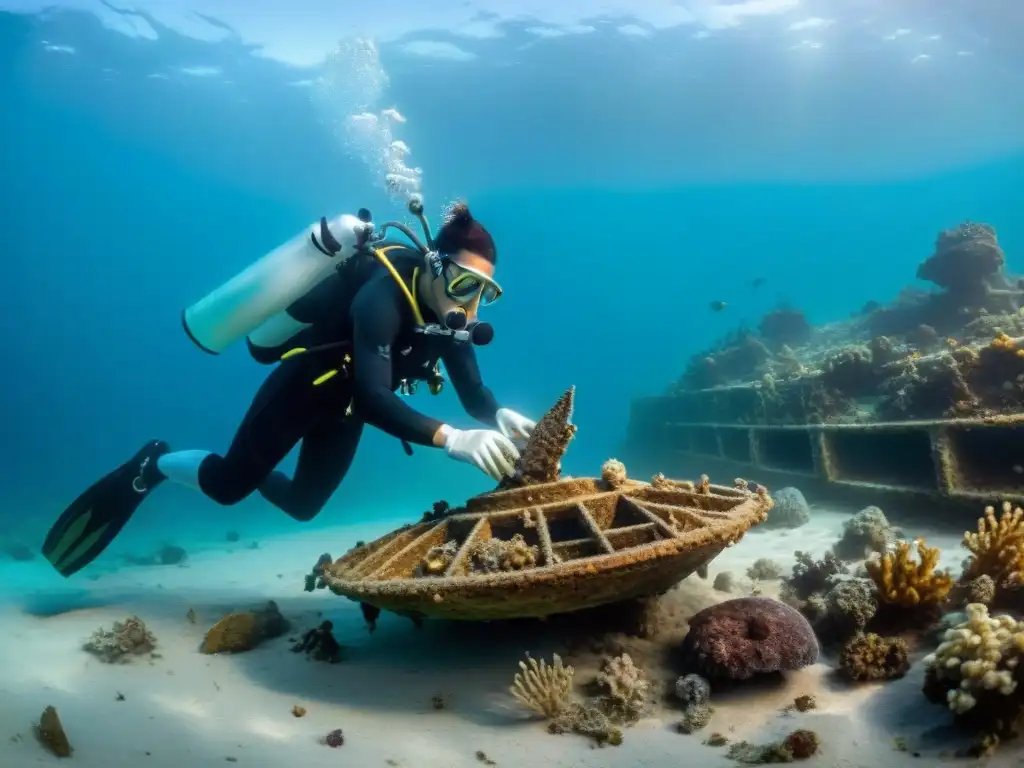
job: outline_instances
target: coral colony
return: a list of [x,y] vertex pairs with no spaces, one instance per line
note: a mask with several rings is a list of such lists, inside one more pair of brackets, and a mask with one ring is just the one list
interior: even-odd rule
[[[358,602],[371,632],[381,615],[483,622],[549,619],[542,627],[564,632],[565,650],[547,659],[526,655],[511,678],[508,696],[552,734],[578,734],[601,746],[620,746],[631,725],[651,716],[670,717],[679,733],[701,749],[722,749],[737,764],[793,762],[827,751],[829,743],[798,720],[811,710],[828,706],[805,690],[784,709],[795,726],[762,743],[733,739],[728,710],[758,680],[785,677],[812,664],[825,665],[845,685],[920,685],[919,702],[934,702],[937,722],[947,717],[973,740],[969,755],[989,755],[1024,729],[1024,513],[1011,501],[987,507],[961,542],[967,556],[958,572],[942,565],[940,549],[891,522],[881,508],[869,505],[847,519],[825,552],[796,551],[791,570],[751,551],[744,577],[718,572],[704,609],[673,614],[672,589],[692,574],[707,579],[709,562],[759,527],[779,537],[810,523],[815,515],[800,489],[777,490],[740,478],[719,486],[705,474],[689,481],[656,474],[647,482],[631,477],[624,462],[609,458],[596,477],[565,477],[561,465],[578,429],[571,421],[575,389],[569,388],[539,422],[510,479],[457,507],[438,501],[420,520],[353,548],[337,559],[322,554],[305,578],[306,590],[324,589]],[[991,226],[968,223],[939,235],[934,254],[918,270],[941,291],[903,294],[892,306],[872,305],[850,321],[815,330],[792,306],[776,309],[753,331],[739,333],[694,358],[671,396],[674,417],[685,427],[688,409],[700,411],[700,421],[739,424],[875,424],[890,419],[1012,418],[1024,404],[1024,355],[1014,338],[1024,333],[1023,285],[1004,271],[1004,258]],[[190,609],[186,621],[207,626],[197,654],[242,654],[288,633],[292,624],[272,602],[207,621]],[[131,616],[85,641],[85,649],[106,663],[155,663],[157,640],[139,617]],[[333,622],[321,619],[292,637],[293,663],[356,663],[333,637]],[[55,709],[47,706],[36,729],[41,742],[60,757],[73,750]],[[348,737],[338,727],[320,738],[326,747],[342,748]],[[713,434],[718,458],[745,445]],[[720,398],[722,384],[751,384]],[[732,700],[716,705],[717,691],[730,687]],[[444,696],[436,695],[433,709],[449,708]],[[479,751],[481,763],[496,763]]]

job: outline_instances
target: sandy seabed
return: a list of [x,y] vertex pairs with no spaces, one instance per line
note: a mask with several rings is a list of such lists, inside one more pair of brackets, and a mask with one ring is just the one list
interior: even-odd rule
[[[822,751],[801,765],[883,768],[953,762],[949,713],[923,699],[920,656],[905,679],[851,687],[833,681],[829,659],[769,684],[750,684],[713,698],[715,713],[709,726],[694,735],[682,735],[673,728],[681,713],[664,692],[679,673],[666,667],[664,648],[651,641],[623,637],[619,640],[653,681],[659,703],[650,717],[625,730],[622,746],[599,748],[577,735],[553,736],[516,706],[506,691],[524,653],[543,658],[560,651],[577,669],[577,682],[596,670],[600,657],[584,651],[564,653],[564,623],[476,626],[427,621],[421,630],[405,619],[384,613],[374,634],[369,634],[356,604],[323,591],[303,592],[303,577],[324,550],[336,555],[361,539],[368,541],[392,527],[378,523],[281,536],[249,549],[246,541],[195,553],[181,566],[134,567],[90,577],[86,571],[69,581],[58,580],[42,561],[0,564],[0,720],[8,733],[0,734],[0,767],[17,768],[61,762],[38,743],[32,730],[45,706],[55,705],[75,751],[68,764],[86,768],[135,765],[163,768],[318,766],[457,768],[487,764],[501,766],[657,767],[734,765],[724,750],[702,743],[713,732],[758,743],[771,742],[800,727],[818,732]],[[664,615],[677,617],[680,637],[686,617],[702,607],[742,594],[742,585],[730,595],[711,589],[712,580],[722,570],[741,576],[757,558],[771,558],[790,571],[796,548],[820,557],[838,537],[845,515],[817,509],[811,522],[795,531],[755,530],[714,561],[706,582],[693,575],[661,600]],[[230,610],[256,607],[273,598],[294,631],[244,654],[209,656],[197,652],[207,628]],[[93,631],[133,614],[142,618],[158,639],[157,656],[106,665],[81,648]],[[290,651],[290,640],[326,618],[333,620],[336,637],[346,649],[344,660],[332,666]],[[944,550],[942,565],[957,569],[963,556],[958,537],[913,530]],[[1024,765],[1022,747],[1008,744],[987,766]],[[63,604],[100,606],[42,617],[24,608]],[[788,709],[797,695],[815,695],[818,708],[802,714]],[[345,745],[333,750],[320,741],[337,727],[344,731]],[[291,713],[297,704],[308,711],[301,719]],[[440,711],[431,704],[438,695],[446,702]],[[776,589],[770,581],[761,585],[768,596]],[[194,625],[185,618],[190,607],[197,616]]]

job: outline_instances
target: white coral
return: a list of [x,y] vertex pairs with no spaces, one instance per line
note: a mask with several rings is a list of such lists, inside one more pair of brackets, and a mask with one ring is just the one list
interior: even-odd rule
[[614,458],[610,458],[601,466],[601,479],[609,486],[614,489],[621,487],[627,481],[627,474],[625,465],[620,461]]
[[1024,653],[1024,621],[1018,621],[1006,615],[991,617],[985,604],[973,603],[966,606],[968,620],[945,632],[943,641],[934,652],[924,659],[925,668],[931,670],[937,680],[946,680],[958,683],[958,687],[949,691],[947,697],[949,708],[957,714],[964,714],[976,705],[978,692],[995,691],[1003,695],[1011,695],[1016,689],[1017,684],[1012,675]]
[[554,654],[552,664],[528,656],[527,662],[519,661],[521,672],[516,674],[509,692],[523,706],[548,718],[555,718],[569,706],[574,672],[573,666],[564,666],[558,654]]
[[606,703],[610,712],[620,719],[627,721],[635,721],[645,712],[649,684],[645,679],[641,670],[637,668],[629,654],[625,653],[606,661],[598,678],[599,685],[607,692]]
[[131,656],[152,652],[156,645],[156,639],[139,616],[132,616],[121,622],[114,622],[112,630],[97,629],[83,647],[87,651],[97,656],[106,663],[122,663],[128,661]]

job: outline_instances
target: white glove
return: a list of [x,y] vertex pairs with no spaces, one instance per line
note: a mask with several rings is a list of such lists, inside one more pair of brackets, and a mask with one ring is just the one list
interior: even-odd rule
[[473,465],[499,482],[503,477],[512,475],[516,469],[514,463],[519,457],[519,451],[511,441],[497,431],[481,429],[471,430],[460,430],[445,426],[443,433],[445,437],[444,449],[450,458]]
[[509,409],[501,408],[496,413],[496,421],[498,428],[503,435],[510,440],[517,441],[525,441],[529,439],[536,426],[535,422]]

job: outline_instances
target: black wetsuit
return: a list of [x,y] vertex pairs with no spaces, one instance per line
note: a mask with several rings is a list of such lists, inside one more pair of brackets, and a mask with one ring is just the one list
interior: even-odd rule
[[[395,279],[369,254],[356,258],[288,310],[295,319],[314,324],[277,352],[298,346],[309,347],[347,341],[344,347],[297,356],[281,362],[260,387],[225,456],[209,455],[200,466],[199,481],[202,491],[216,503],[234,505],[257,489],[269,501],[297,520],[309,520],[316,516],[341,483],[352,462],[365,423],[408,443],[429,446],[441,423],[414,410],[395,393],[402,380],[425,381],[440,359],[466,413],[492,427],[498,405],[491,391],[483,385],[473,346],[450,338],[413,333],[416,324],[409,302]],[[386,255],[409,287],[415,266],[423,262],[416,251],[405,249],[388,251]],[[301,440],[301,447],[293,480],[274,469]],[[314,380],[331,369],[340,368],[346,352],[353,356],[350,369],[314,387]],[[428,323],[438,321],[424,305],[420,307]]]

